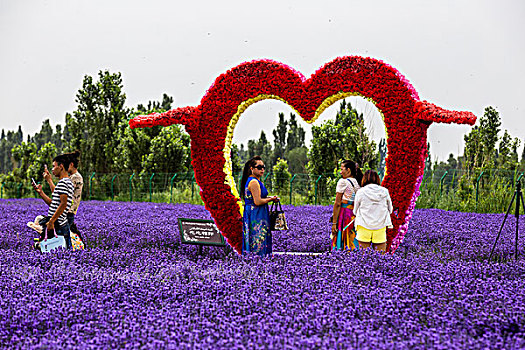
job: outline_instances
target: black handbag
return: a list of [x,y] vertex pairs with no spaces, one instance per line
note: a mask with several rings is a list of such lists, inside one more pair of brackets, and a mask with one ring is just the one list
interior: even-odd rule
[[284,211],[282,209],[281,204],[279,201],[277,205],[273,202],[270,208],[269,214],[270,218],[270,229],[271,231],[275,231],[288,230],[288,228]]

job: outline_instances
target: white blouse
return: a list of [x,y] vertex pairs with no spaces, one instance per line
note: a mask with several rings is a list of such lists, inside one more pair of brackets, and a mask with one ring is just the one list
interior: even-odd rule
[[346,201],[350,202],[354,200],[355,195],[359,189],[360,187],[356,179],[351,177],[350,177],[346,179],[342,178],[337,182],[336,189],[336,193],[343,193],[343,200]]

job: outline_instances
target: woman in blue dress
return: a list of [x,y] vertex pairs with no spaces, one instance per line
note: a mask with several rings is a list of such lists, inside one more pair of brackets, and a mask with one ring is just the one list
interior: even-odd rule
[[268,192],[261,180],[265,170],[264,164],[260,156],[255,156],[245,163],[241,184],[241,195],[244,199],[243,228],[243,243],[242,250],[243,254],[252,253],[262,256],[268,256],[272,254],[272,240],[270,228],[269,210],[268,203],[280,201],[277,196],[268,197]]

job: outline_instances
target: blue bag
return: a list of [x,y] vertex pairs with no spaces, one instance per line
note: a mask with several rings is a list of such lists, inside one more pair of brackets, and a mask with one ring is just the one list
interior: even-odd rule
[[62,236],[56,236],[56,237],[41,241],[40,244],[40,248],[41,252],[49,252],[60,247],[66,248],[66,242],[64,237]]

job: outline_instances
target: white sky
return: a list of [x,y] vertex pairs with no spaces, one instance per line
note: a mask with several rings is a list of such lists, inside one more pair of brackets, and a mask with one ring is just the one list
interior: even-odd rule
[[[84,1],[64,0],[48,1],[0,0],[0,129],[15,130],[21,125],[25,136],[39,131],[43,119],[50,118],[53,125],[64,124],[64,114],[75,109],[75,96],[85,74],[94,75],[104,69],[122,73],[128,106],[160,99],[164,92],[175,98],[174,107],[198,105],[206,90],[218,75],[242,62],[262,58],[270,58],[290,65],[308,77],[321,66],[339,56],[356,55],[375,57],[390,63],[409,79],[422,98],[448,109],[473,111],[479,118],[487,105],[495,106],[502,116],[502,129],[508,129],[513,137],[524,138],[525,83],[525,2],[520,0],[424,1],[391,1],[387,0],[365,1],[174,1],[96,0]],[[280,102],[264,101],[250,107],[242,117],[236,129],[234,141],[244,143],[251,138],[258,138],[262,129],[269,135],[276,124],[278,111],[289,112],[290,108]],[[471,127],[434,123],[429,130],[432,157],[446,159],[449,153],[462,153],[463,137]],[[325,112],[324,119],[335,117],[333,110]],[[383,126],[373,127],[377,139]]]

